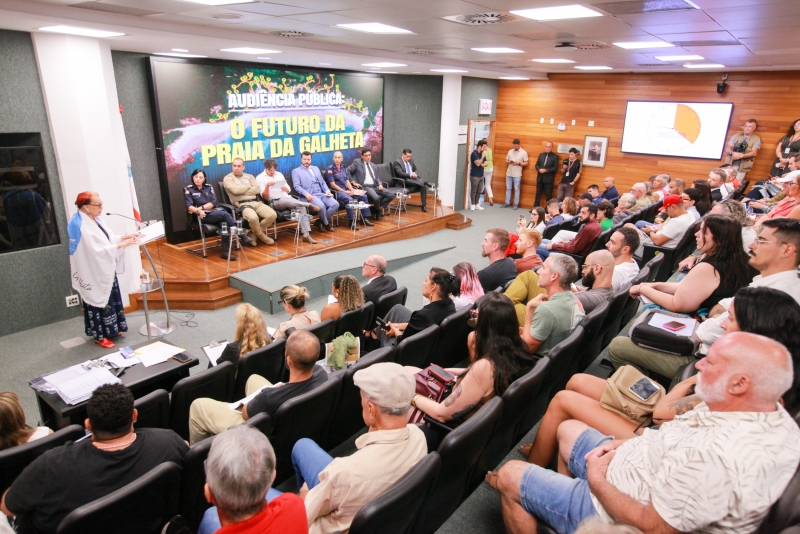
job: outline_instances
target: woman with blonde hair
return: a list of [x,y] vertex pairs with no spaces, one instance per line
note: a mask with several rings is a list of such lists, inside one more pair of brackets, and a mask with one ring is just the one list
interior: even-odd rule
[[572,197],[566,197],[563,202],[562,209],[562,216],[563,220],[570,220],[576,216],[579,211],[579,207],[577,201]]
[[237,366],[241,356],[256,349],[266,345],[273,341],[267,330],[267,326],[260,311],[250,304],[245,303],[236,307],[236,341],[228,343],[216,364],[228,361]]
[[20,403],[19,397],[15,393],[9,392],[2,392],[0,395],[0,450],[4,450],[42,438],[54,432],[46,427],[31,428],[26,423],[24,412]]
[[331,318],[337,320],[342,313],[358,308],[364,304],[364,295],[356,278],[350,275],[339,275],[334,280],[332,284],[332,294],[338,301],[326,305],[321,312],[321,321]]
[[311,296],[306,287],[294,285],[289,285],[282,288],[280,292],[280,299],[285,311],[290,315],[290,319],[280,324],[274,335],[274,339],[280,339],[286,337],[286,330],[290,328],[299,329],[305,329],[312,325],[319,323],[321,320],[319,313],[313,310],[309,311],[305,309],[305,302]]

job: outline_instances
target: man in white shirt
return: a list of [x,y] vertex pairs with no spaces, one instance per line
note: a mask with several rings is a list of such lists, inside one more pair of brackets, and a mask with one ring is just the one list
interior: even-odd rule
[[319,212],[319,207],[308,202],[302,202],[288,195],[291,190],[283,174],[277,170],[278,165],[275,159],[266,159],[263,163],[265,170],[256,177],[263,200],[269,204],[277,212],[288,209],[297,209],[301,216],[300,223],[303,241],[313,244],[318,243],[310,235],[310,226],[308,214],[309,209],[314,213]]
[[576,420],[565,421],[558,427],[560,474],[526,462],[510,461],[499,470],[497,483],[505,525],[508,533],[536,532],[539,518],[561,533],[573,533],[584,519],[594,516],[637,527],[644,532],[750,533],[756,530],[770,508],[786,489],[800,462],[800,429],[778,401],[793,383],[792,357],[783,345],[769,338],[737,331],[717,341],[707,357],[697,363],[698,375],[695,393],[705,402],[655,429],[645,429],[640,437],[619,440],[601,433]]
[[[642,257],[645,245],[654,245],[669,248],[675,248],[680,242],[686,232],[691,228],[695,221],[693,216],[687,213],[683,205],[683,199],[678,195],[669,195],[664,200],[663,204],[666,212],[669,218],[661,227],[656,230],[652,227],[645,227],[639,230],[640,236],[640,244],[635,254],[636,256]],[[632,224],[628,223],[624,226],[636,230],[636,226]]]
[[503,208],[512,207],[511,202],[512,184],[515,191],[513,209],[517,209],[519,204],[520,194],[520,188],[523,168],[528,165],[528,155],[526,151],[520,147],[520,143],[519,139],[515,139],[511,142],[513,147],[508,153],[506,160],[507,167],[506,180],[506,196]]
[[640,240],[638,231],[626,227],[622,227],[613,232],[606,244],[606,248],[611,252],[615,260],[615,264],[612,282],[612,287],[615,293],[630,286],[640,269],[637,262],[633,258],[633,252],[638,249]]

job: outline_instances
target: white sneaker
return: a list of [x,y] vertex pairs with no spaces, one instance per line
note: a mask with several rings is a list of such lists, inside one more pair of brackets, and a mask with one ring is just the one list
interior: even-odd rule
[[479,204],[474,207],[478,210],[484,210],[484,208]]
[[476,205],[471,205],[469,209],[472,211],[474,211],[476,209],[475,206]]

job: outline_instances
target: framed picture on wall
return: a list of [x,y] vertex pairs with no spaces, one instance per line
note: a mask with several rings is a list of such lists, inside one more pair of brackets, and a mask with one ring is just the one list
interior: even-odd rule
[[601,168],[605,167],[606,158],[609,138],[605,136],[593,136],[587,135],[585,137],[585,141],[583,153],[584,155],[582,163],[584,166],[591,167],[597,167]]

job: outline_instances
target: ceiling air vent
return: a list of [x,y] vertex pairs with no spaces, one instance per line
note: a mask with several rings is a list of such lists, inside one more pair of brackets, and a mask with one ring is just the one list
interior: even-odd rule
[[585,44],[583,45],[578,45],[575,47],[579,50],[599,50],[608,48],[608,46],[606,45],[594,44]]
[[639,64],[636,66],[640,67],[645,68],[668,67],[677,67],[678,65],[666,63],[662,63],[660,64]]
[[696,9],[695,6],[684,0],[635,0],[631,1],[614,2],[598,4],[591,4],[596,8],[615,16],[621,15],[684,10]]
[[280,31],[274,31],[269,33],[272,35],[290,38],[301,38],[310,37],[314,34],[293,30],[282,30]]
[[712,46],[722,46],[737,45],[742,44],[737,40],[734,39],[730,40],[706,40],[684,41],[674,41],[671,43],[678,47],[689,47]]
[[163,12],[149,10],[137,8],[118,5],[102,3],[94,1],[88,1],[70,5],[69,7],[72,7],[110,13],[135,16],[142,16],[163,14]]
[[531,66],[523,65],[521,66],[509,66],[505,68],[514,69],[520,69],[531,68]]
[[436,54],[432,51],[428,50],[415,50],[407,53],[420,56],[431,56]]
[[235,14],[229,13],[223,13],[219,14],[211,15],[212,18],[219,20],[237,20],[243,18],[242,15]]
[[462,24],[473,26],[480,26],[494,24],[513,22],[519,18],[509,13],[497,12],[489,12],[480,14],[460,15],[443,17],[442,19]]

